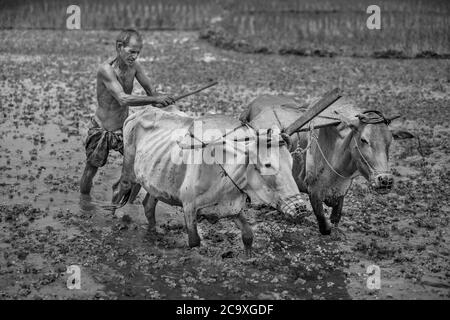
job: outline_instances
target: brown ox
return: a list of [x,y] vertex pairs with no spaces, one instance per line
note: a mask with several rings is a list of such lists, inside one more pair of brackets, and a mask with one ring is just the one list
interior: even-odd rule
[[[393,178],[389,166],[389,149],[392,139],[402,139],[414,137],[409,133],[404,131],[391,132],[388,125],[395,117],[390,118],[384,117],[379,111],[367,111],[359,114],[354,121],[341,116],[341,124],[315,129],[310,132],[302,132],[294,133],[291,137],[292,142],[290,149],[293,156],[293,176],[301,192],[308,193],[313,210],[318,222],[321,234],[328,235],[332,232],[330,221],[337,226],[341,218],[344,198],[355,176],[362,175],[370,184],[371,188],[379,193],[388,193],[393,185]],[[250,122],[254,128],[276,125],[281,129],[287,128],[292,121],[298,118],[305,111],[298,108],[294,100],[284,97],[266,95],[257,97],[241,115],[241,120]],[[332,208],[332,212],[329,220],[323,213],[323,203]]]

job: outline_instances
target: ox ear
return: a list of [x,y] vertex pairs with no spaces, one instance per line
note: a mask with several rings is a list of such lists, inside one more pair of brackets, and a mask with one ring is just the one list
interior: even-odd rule
[[414,135],[407,131],[401,130],[391,130],[392,135],[394,139],[395,140],[410,139],[415,137]]

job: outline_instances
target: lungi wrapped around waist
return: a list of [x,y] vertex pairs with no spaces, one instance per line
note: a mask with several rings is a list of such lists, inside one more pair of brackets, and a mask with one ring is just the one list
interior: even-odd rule
[[115,131],[108,131],[101,127],[99,123],[94,119],[96,118],[91,118],[91,126],[88,131],[88,136],[85,143],[86,154],[87,158],[87,162],[92,166],[97,167],[101,167],[106,164],[110,149],[120,152],[123,156],[123,133],[121,128]]

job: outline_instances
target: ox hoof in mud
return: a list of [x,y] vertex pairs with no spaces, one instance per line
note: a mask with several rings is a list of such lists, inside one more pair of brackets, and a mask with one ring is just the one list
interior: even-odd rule
[[252,242],[253,244],[253,238],[248,239],[244,239],[243,237],[244,247],[244,252],[246,256],[246,257],[251,258],[253,255]]
[[337,214],[333,211],[330,216],[330,221],[333,225],[333,226],[337,227],[339,223],[341,218],[341,214]]
[[245,254],[248,258],[252,256],[252,247],[253,241],[254,235],[253,237],[253,232],[250,226],[242,213],[241,213],[234,219],[235,223],[241,231],[242,235],[242,239],[244,246],[244,250]]
[[188,244],[190,248],[196,247],[200,246],[201,240],[197,232],[188,232]]
[[114,184],[112,188],[113,190],[112,203],[114,204],[118,204],[127,203],[129,200],[131,194],[132,188],[132,183],[129,181],[121,178],[121,179]]
[[331,233],[332,228],[330,223],[328,219],[327,220],[321,223],[319,223],[319,230],[322,235],[330,235]]

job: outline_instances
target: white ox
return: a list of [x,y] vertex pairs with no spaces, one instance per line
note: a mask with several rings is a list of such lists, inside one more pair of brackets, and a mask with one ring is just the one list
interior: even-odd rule
[[[147,109],[129,116],[124,125],[124,158],[121,178],[113,188],[113,203],[123,205],[129,200],[132,189],[139,183],[147,192],[143,204],[150,231],[155,229],[155,208],[158,201],[183,208],[189,247],[200,246],[200,238],[197,231],[197,218],[199,214],[207,216],[213,214],[218,218],[233,217],[242,234],[242,238],[246,252],[250,252],[253,239],[253,233],[243,214],[247,198],[254,204],[267,204],[292,217],[296,217],[305,208],[292,174],[292,159],[285,142],[279,135],[267,133],[257,135],[254,129],[243,124],[238,120],[222,115],[210,115],[195,119],[183,114],[152,108]],[[221,165],[217,163],[192,163],[193,152],[199,150],[212,154],[221,150],[225,160]],[[219,130],[222,136],[231,129],[235,129],[222,139],[216,140],[205,146],[200,143],[215,140],[195,133],[192,128],[194,121],[201,122],[204,132],[209,129]],[[257,147],[271,142],[277,147],[278,152],[262,153]],[[176,156],[188,152],[188,157],[182,161]],[[191,150],[181,148],[187,144],[192,146]],[[185,136],[181,142],[176,137]],[[236,161],[229,161],[233,156]]]

